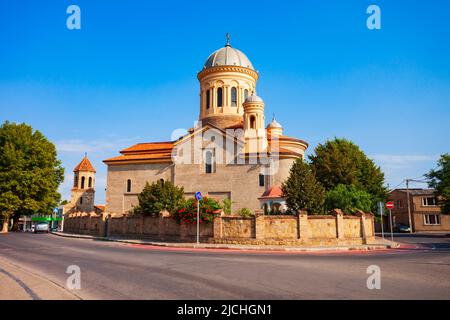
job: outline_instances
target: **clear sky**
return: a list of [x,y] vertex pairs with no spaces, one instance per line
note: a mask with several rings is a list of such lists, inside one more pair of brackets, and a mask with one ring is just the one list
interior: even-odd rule
[[[50,1],[0,1],[0,121],[26,122],[42,132],[57,145],[59,156],[66,170],[66,180],[61,188],[64,199],[69,197],[74,167],[87,152],[97,170],[97,203],[105,202],[106,168],[102,160],[115,155],[123,148],[138,142],[169,140],[174,129],[191,127],[199,112],[199,89],[196,77],[208,55],[225,44],[225,32],[231,33],[231,45],[246,53],[260,74],[257,91],[266,103],[266,117],[269,121],[273,112],[285,129],[285,134],[309,141],[309,153],[321,142],[334,137],[343,137],[353,140],[384,170],[389,187],[395,187],[405,178],[416,178],[434,167],[439,154],[450,152],[450,1],[359,0],[333,1],[187,1],[112,1],[94,0]],[[81,7],[81,30],[68,30],[66,26],[66,9],[71,3]],[[381,7],[381,30],[369,30],[366,26],[366,9],[371,3]]]

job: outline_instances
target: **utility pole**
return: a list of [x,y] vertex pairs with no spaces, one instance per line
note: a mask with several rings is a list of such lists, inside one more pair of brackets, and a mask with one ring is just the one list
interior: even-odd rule
[[406,179],[407,197],[407,202],[408,214],[409,220],[410,232],[412,235],[413,231],[412,221],[411,214],[410,200],[409,187],[409,182],[412,180],[410,179]]

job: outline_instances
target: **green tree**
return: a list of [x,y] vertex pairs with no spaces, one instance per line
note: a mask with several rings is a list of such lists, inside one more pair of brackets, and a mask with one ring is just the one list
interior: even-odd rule
[[429,187],[436,189],[436,196],[438,200],[438,203],[441,207],[442,213],[446,214],[450,214],[450,154],[445,154],[441,156],[438,162],[438,168],[429,172],[426,176],[429,180]]
[[162,211],[166,210],[173,215],[183,202],[184,200],[184,188],[176,186],[171,181],[158,181],[151,184],[147,183],[142,192],[138,195],[139,205],[134,208],[134,213],[155,216],[159,215]]
[[8,220],[12,218],[15,222],[12,226],[17,226],[19,215],[44,214],[51,214],[53,208],[57,206],[60,200],[60,195],[57,190],[64,177],[64,170],[61,166],[61,162],[57,158],[56,147],[39,131],[34,131],[30,125],[5,122],[0,128],[0,216],[3,221],[3,231],[7,231]]
[[289,177],[282,185],[282,192],[287,204],[288,208],[295,212],[299,210],[307,210],[309,214],[318,214],[323,213],[325,197],[325,190],[319,181],[318,182],[309,164],[305,162],[301,159],[297,159],[291,168]]
[[372,195],[373,208],[377,201],[383,201],[387,199],[387,190],[384,185],[384,174],[378,166],[361,151],[359,147],[349,140],[336,138],[333,140],[328,141],[324,144],[320,144],[316,147],[315,153],[309,157],[313,170],[318,180],[320,181],[327,191],[332,190],[340,184],[349,185],[353,185],[362,190]]
[[366,192],[357,188],[353,185],[347,185],[339,184],[338,186],[331,190],[327,192],[325,203],[327,210],[337,209],[341,209],[344,213],[349,214],[353,214],[360,210],[366,212],[370,212],[372,209],[372,196]]

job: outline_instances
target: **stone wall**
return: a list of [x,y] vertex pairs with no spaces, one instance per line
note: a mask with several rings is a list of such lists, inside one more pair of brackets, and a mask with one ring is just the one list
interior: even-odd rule
[[[374,222],[373,215],[360,212],[355,216],[346,216],[339,210],[334,210],[331,216],[308,216],[305,212],[301,212],[296,216],[266,216],[258,214],[254,217],[246,218],[225,215],[215,218],[213,223],[200,224],[200,237],[203,242],[220,243],[270,245],[316,245],[320,246],[333,245],[345,245],[366,244],[374,241]],[[135,239],[144,239],[166,241],[193,242],[196,238],[196,225],[177,222],[173,217],[157,217],[120,215],[70,214],[64,220],[64,232]]]

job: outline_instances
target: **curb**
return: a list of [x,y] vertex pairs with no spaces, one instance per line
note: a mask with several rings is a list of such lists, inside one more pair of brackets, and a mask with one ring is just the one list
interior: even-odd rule
[[254,246],[244,245],[240,246],[223,244],[202,244],[198,245],[194,243],[190,244],[182,243],[174,243],[156,242],[141,240],[123,239],[104,237],[99,237],[87,235],[71,234],[56,232],[49,232],[51,234],[62,237],[84,239],[103,241],[115,242],[128,244],[152,246],[171,248],[194,249],[213,249],[244,251],[270,251],[277,252],[275,251],[298,252],[328,252],[357,251],[364,251],[383,250],[397,248],[401,245],[397,243],[381,244],[373,244],[356,246],[330,247],[287,247],[265,246]]

